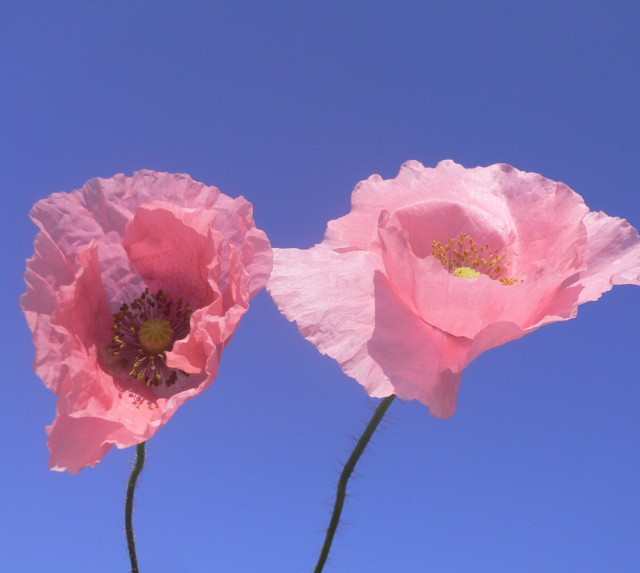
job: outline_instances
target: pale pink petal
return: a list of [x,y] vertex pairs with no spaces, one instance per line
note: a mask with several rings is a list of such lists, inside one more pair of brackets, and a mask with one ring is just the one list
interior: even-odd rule
[[[451,161],[441,161],[436,168],[427,168],[417,161],[408,161],[403,165],[396,179],[383,180],[379,175],[374,175],[357,185],[352,194],[352,210],[348,215],[328,223],[324,244],[335,249],[347,248],[374,249],[377,244],[377,228],[379,215],[383,210],[392,211],[402,207],[408,207],[429,200],[435,201],[443,200],[483,211],[499,225],[509,227],[509,213],[505,210],[499,187],[494,180],[493,172],[483,168],[467,169]],[[431,220],[431,224],[441,224],[442,219]]]
[[518,278],[526,281],[531,277],[535,278],[543,269],[552,269],[556,272],[566,272],[569,276],[582,266],[585,247],[586,231],[583,220],[589,212],[582,198],[564,184],[549,180],[538,174],[523,172],[507,165],[497,165],[485,169],[494,173],[495,182],[515,225],[516,239],[510,254],[513,261],[512,273]]
[[216,244],[210,240],[208,229],[213,225],[214,215],[211,211],[198,211],[198,217],[177,207],[154,203],[138,208],[123,237],[123,245],[129,259],[145,284],[154,292],[161,290],[170,294],[174,300],[183,299],[196,309],[209,304],[219,294],[212,291],[208,278],[208,269],[216,253]]
[[383,397],[393,393],[393,387],[378,365],[369,355],[367,344],[373,333],[375,316],[373,272],[378,269],[375,259],[368,254],[358,252],[339,254],[319,246],[308,250],[288,249],[274,249],[274,270],[267,287],[273,299],[286,317],[296,321],[303,336],[317,346],[320,352],[337,360],[344,372],[359,381],[372,396]]
[[229,211],[228,203],[235,200],[222,195],[218,189],[192,180],[188,175],[164,173],[145,170],[136,172],[132,178],[121,174],[108,179],[97,178],[88,182],[80,189],[72,193],[55,193],[35,204],[30,215],[41,229],[45,229],[57,247],[72,260],[78,250],[86,247],[90,241],[95,240],[101,243],[120,243],[126,227],[140,205],[161,201],[179,205],[183,208],[200,209],[213,209],[219,199],[224,211]]
[[405,207],[400,207],[393,211],[383,210],[378,223],[379,227],[396,227],[406,232],[412,252],[421,259],[432,255],[434,241],[446,242],[450,238],[455,238],[464,233],[491,245],[492,249],[508,251],[515,240],[515,224],[507,211],[503,212],[503,220],[496,219],[494,215],[477,206],[460,202],[448,201],[440,199],[431,199],[414,203]]
[[53,424],[47,427],[48,443],[51,453],[49,464],[51,469],[57,471],[67,471],[74,474],[87,467],[92,467],[99,463],[113,446],[106,438],[118,425],[100,418],[91,417],[75,418],[59,415]]
[[[416,399],[429,407],[432,414],[439,417],[450,417],[455,412],[458,390],[465,361],[471,344],[469,340],[450,336],[444,332],[429,325],[408,309],[394,292],[393,287],[383,273],[375,272],[375,327],[368,344],[368,352],[391,382],[394,394],[403,399]],[[366,387],[365,381],[359,381]]]
[[[216,214],[215,229],[220,235],[225,237],[225,244],[239,253],[240,260],[236,263],[245,267],[248,280],[249,296],[253,298],[263,288],[270,276],[273,263],[273,259],[270,242],[266,234],[256,227],[253,217],[253,205],[242,196],[234,199],[222,194],[213,208]],[[229,250],[223,250],[221,254],[222,258],[222,275],[221,280],[225,283],[236,275],[231,274],[228,280],[225,274],[228,264],[225,258],[229,256]]]
[[640,285],[640,238],[637,231],[625,220],[615,217],[610,217],[601,212],[591,212],[585,218],[585,224],[587,231],[587,248],[585,258],[586,269],[581,273],[578,282],[585,287],[580,296],[580,303],[596,300],[615,285],[624,284]]

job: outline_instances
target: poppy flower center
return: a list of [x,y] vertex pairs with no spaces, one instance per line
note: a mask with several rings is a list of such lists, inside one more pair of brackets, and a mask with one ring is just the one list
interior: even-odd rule
[[461,234],[457,239],[451,238],[446,242],[434,241],[432,245],[432,254],[448,272],[457,277],[469,279],[477,277],[483,274],[506,285],[513,285],[519,280],[506,275],[511,263],[505,260],[507,256],[498,250],[492,250],[488,244],[479,247],[475,241],[467,234]]
[[190,306],[180,299],[175,304],[168,295],[162,291],[152,295],[148,288],[130,304],[123,304],[113,316],[114,320],[113,328],[114,336],[108,347],[112,355],[116,357],[119,364],[128,370],[129,376],[150,386],[158,386],[162,384],[170,386],[176,382],[178,374],[188,375],[179,369],[169,368],[166,364],[166,352],[171,350],[175,341],[184,338],[189,332],[189,320],[192,312]]

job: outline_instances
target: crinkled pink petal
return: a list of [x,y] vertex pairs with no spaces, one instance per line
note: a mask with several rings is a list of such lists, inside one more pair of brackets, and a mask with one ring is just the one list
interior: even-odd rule
[[515,239],[511,247],[511,257],[513,266],[510,272],[518,278],[525,281],[531,277],[535,278],[545,270],[552,270],[556,273],[565,273],[569,276],[582,266],[586,235],[583,219],[589,212],[581,197],[564,184],[549,180],[538,174],[523,172],[503,164],[484,168],[493,174],[498,191],[493,191],[503,198],[505,206],[514,222]]
[[367,347],[375,326],[374,286],[373,275],[380,265],[368,252],[358,252],[339,254],[320,246],[308,250],[288,249],[274,249],[274,270],[268,284],[268,290],[278,306],[286,317],[296,321],[303,336],[318,347],[319,351],[337,360],[344,372],[364,385],[370,395],[382,398],[393,393],[393,387],[377,362],[371,358]]
[[94,417],[75,418],[68,416],[59,415],[54,423],[47,427],[48,442],[51,453],[50,460],[50,469],[58,471],[68,471],[74,475],[86,467],[96,466],[112,448],[112,444],[105,438],[118,427],[118,424]]
[[374,277],[375,287],[375,326],[367,347],[369,355],[377,362],[393,386],[393,393],[403,399],[416,399],[429,406],[432,414],[439,417],[451,417],[455,411],[458,390],[465,361],[471,342],[467,339],[454,337],[424,322],[399,299],[389,281],[382,272],[376,272]]
[[[359,363],[368,365],[366,370],[347,372],[344,359],[337,358],[344,370],[358,380],[372,396],[388,395],[390,385],[397,396],[423,401],[436,416],[446,417],[453,413],[462,369],[482,352],[521,337],[543,325],[575,317],[580,303],[596,299],[615,284],[640,284],[640,237],[626,221],[589,211],[581,197],[565,185],[503,164],[468,169],[447,160],[430,169],[413,160],[404,164],[396,178],[387,180],[375,175],[355,186],[350,213],[328,224],[323,242],[307,252],[279,248],[269,289],[284,316],[298,323],[303,335],[334,358],[341,353],[331,350],[333,339],[339,348],[359,348]],[[499,268],[470,275],[468,264],[446,264],[434,255],[434,241],[444,245],[463,236],[471,237],[476,245],[505,257]],[[353,308],[359,312],[357,334],[349,341],[349,331],[340,327],[349,307],[343,301],[359,301]],[[371,380],[388,380],[383,393],[371,393]],[[351,259],[367,259],[368,268],[351,265]],[[345,273],[342,283],[334,274]]]
[[[184,402],[209,387],[217,372],[221,355],[253,297],[265,284],[271,269],[272,254],[267,236],[254,225],[251,205],[244,198],[230,199],[215,188],[193,181],[189,176],[142,171],[129,178],[121,174],[111,179],[94,179],[74,193],[57,193],[35,204],[31,215],[40,228],[33,258],[27,262],[27,290],[21,301],[33,333],[36,351],[35,371],[59,397],[56,420],[48,429],[52,468],[74,472],[97,463],[113,445],[125,448],[151,438]],[[166,352],[166,366],[184,371],[173,386],[149,386],[129,376],[129,368],[120,366],[108,348],[113,338],[113,313],[142,294],[147,287],[154,293],[160,290],[191,304],[190,333]]]
[[[347,248],[356,248],[365,249],[374,248],[377,243],[377,229],[380,213],[385,210],[392,211],[402,207],[407,208],[426,200],[460,204],[486,212],[501,227],[509,227],[509,214],[504,207],[504,199],[501,195],[499,186],[495,181],[494,170],[504,167],[499,164],[488,168],[467,169],[451,161],[441,161],[436,168],[427,168],[417,161],[408,161],[403,165],[396,179],[383,180],[379,175],[374,175],[358,184],[352,194],[352,211],[347,215],[328,223],[324,243],[334,249]],[[443,219],[435,219],[430,223],[438,225],[443,223]]]
[[[514,222],[505,210],[502,221],[493,214],[473,205],[461,202],[436,199],[414,203],[391,212],[387,210],[382,211],[378,221],[378,228],[396,227],[405,231],[412,251],[417,257],[424,258],[432,254],[434,240],[444,242],[447,238],[456,237],[464,233],[474,237],[481,237],[495,248],[506,249],[510,248],[515,238]],[[425,225],[425,220],[430,223]]]
[[[221,195],[214,208],[216,214],[215,231],[225,238],[225,242],[219,254],[221,258],[220,265],[220,279],[223,285],[231,284],[237,278],[236,274],[228,271],[234,264],[239,265],[246,269],[245,275],[248,280],[247,285],[249,298],[253,298],[265,285],[271,274],[273,257],[269,240],[264,232],[256,228],[253,218],[253,207],[251,203],[242,197],[233,199],[225,195]],[[229,262],[233,250],[240,259],[235,263]]]
[[578,283],[584,286],[580,299],[580,303],[596,300],[615,285],[628,284],[640,284],[640,238],[637,231],[625,220],[615,217],[609,217],[601,212],[589,212],[584,220],[587,233],[587,244],[585,257],[586,269],[581,272]]
[[208,270],[219,246],[212,240],[208,230],[213,224],[216,215],[211,211],[200,210],[195,214],[172,205],[152,203],[138,208],[132,220],[125,230],[123,245],[129,260],[139,275],[152,292],[165,291],[175,300],[182,299],[188,302],[195,308],[200,308],[211,303],[212,299],[220,294],[213,292],[209,283]]
[[[248,307],[251,296],[248,276],[242,272],[242,261],[238,252],[232,252],[229,257],[227,273],[233,282],[229,284],[225,292],[218,296],[206,307],[201,309],[191,316],[191,332],[185,339],[176,341],[171,351],[167,353],[167,365],[189,373],[208,372],[211,378],[215,377],[223,348],[228,344]],[[221,271],[218,259],[210,272],[215,278]]]

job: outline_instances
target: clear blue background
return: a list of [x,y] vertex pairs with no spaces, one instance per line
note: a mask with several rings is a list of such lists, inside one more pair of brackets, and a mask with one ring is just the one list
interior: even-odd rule
[[[100,465],[74,476],[49,472],[44,427],[54,418],[55,398],[33,374],[31,337],[17,302],[36,230],[27,217],[31,204],[52,192],[76,189],[90,178],[145,168],[181,172],[254,202],[256,220],[277,247],[308,247],[321,240],[327,220],[346,214],[354,184],[374,173],[393,178],[404,161],[415,158],[430,166],[447,157],[469,166],[506,162],[566,183],[584,196],[589,206],[640,224],[640,2],[491,2],[473,1],[177,2],[173,1],[45,2],[4,0],[0,6],[0,188],[2,195],[2,352],[0,570],[10,572],[128,572],[122,504],[133,451],[112,451]],[[639,289],[623,286],[581,309],[577,320],[557,324],[483,355],[466,370],[454,419],[437,420],[419,403],[396,402],[358,468],[327,573],[452,572],[635,572],[640,570],[640,395],[638,359]],[[224,356],[218,378],[208,392],[184,406],[151,443],[134,514],[143,573],[222,572],[279,573],[311,571],[321,545],[340,468],[377,402],[300,336],[264,292],[258,296]]]

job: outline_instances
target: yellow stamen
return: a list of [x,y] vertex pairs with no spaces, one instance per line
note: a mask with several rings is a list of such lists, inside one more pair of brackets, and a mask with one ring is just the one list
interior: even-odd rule
[[455,276],[465,278],[474,278],[483,274],[494,280],[498,280],[505,285],[512,285],[520,281],[516,278],[504,276],[512,263],[505,261],[506,254],[499,254],[498,250],[491,251],[489,243],[480,248],[468,234],[461,234],[457,239],[451,238],[445,243],[438,241],[432,243],[432,254],[442,265],[447,271]]

